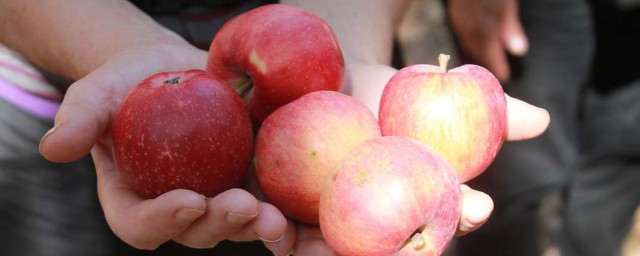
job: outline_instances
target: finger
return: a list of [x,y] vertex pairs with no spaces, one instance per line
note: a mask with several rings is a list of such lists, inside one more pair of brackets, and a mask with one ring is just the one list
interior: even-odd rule
[[477,33],[474,34],[470,33],[460,33],[459,36],[460,43],[465,52],[470,56],[473,61],[491,71],[500,82],[504,83],[508,81],[510,77],[510,68],[507,59],[507,55],[504,46],[499,37],[492,34],[490,35],[485,35],[478,37]]
[[250,241],[258,239],[268,243],[276,243],[282,241],[284,238],[287,230],[288,222],[282,213],[274,206],[268,203],[260,203],[260,212],[257,216],[242,233],[238,233],[237,236],[232,237],[229,239],[236,241]]
[[71,85],[68,90],[55,118],[54,127],[44,135],[40,143],[40,152],[47,159],[54,162],[69,162],[77,160],[87,155],[96,142],[99,135],[103,134],[107,126],[109,118],[109,110],[114,104],[109,99],[111,95],[109,90],[101,82],[94,80],[90,75]]
[[509,81],[511,74],[510,67],[507,58],[507,54],[504,46],[498,37],[489,37],[484,49],[474,48],[477,51],[483,51],[477,54],[481,58],[477,61],[484,66],[492,72],[501,83],[505,83]]
[[485,28],[481,28],[469,27],[460,25],[457,34],[458,39],[463,50],[476,63],[488,69],[503,83],[509,80],[510,74],[510,70],[505,49],[501,39],[494,29],[489,30]]
[[[285,233],[283,237],[276,241],[267,241],[263,240],[264,245],[275,255],[290,255],[294,245],[296,237],[296,231],[295,224],[291,220],[287,220],[286,229]],[[254,173],[251,169],[250,174],[250,179],[246,186],[248,192],[249,191],[260,200],[266,200],[265,196],[259,188],[253,177]]]
[[96,166],[98,185],[98,196],[108,223],[114,233],[125,242],[138,249],[153,249],[183,232],[195,220],[204,214],[206,207],[206,201],[202,195],[188,190],[176,190],[168,192],[154,199],[146,199],[142,198],[128,188],[119,172],[115,169],[107,149],[98,143],[91,152]]
[[381,65],[377,64],[373,65],[360,65],[356,64],[347,66],[347,81],[342,92],[355,97],[368,107],[377,118],[378,114],[380,98],[385,87],[390,78],[397,72],[397,70],[386,65]]
[[506,0],[505,13],[503,26],[502,31],[502,39],[506,47],[507,51],[511,54],[515,56],[521,57],[525,55],[528,51],[528,40],[525,33],[519,18],[517,2],[516,0]]
[[545,109],[537,107],[515,98],[506,95],[507,99],[508,125],[508,131],[507,140],[514,141],[529,139],[536,137],[543,133],[549,125],[550,121],[549,113]]
[[287,256],[291,254],[293,250],[294,245],[296,241],[296,225],[290,220],[288,220],[286,230],[284,236],[278,241],[273,242],[263,241],[264,245],[275,255],[278,256],[282,255],[283,256]]
[[466,185],[461,185],[462,195],[462,211],[456,234],[456,236],[461,236],[478,229],[488,220],[494,207],[492,199],[487,194],[470,188]]
[[[186,230],[173,240],[189,247],[198,248],[210,248],[216,245],[220,242],[241,231],[252,221],[259,215],[259,203],[255,197],[246,191],[239,189],[230,189],[214,197],[207,200],[207,209],[205,214]],[[256,239],[254,234],[252,241]]]
[[337,255],[330,248],[326,243],[322,235],[320,228],[318,227],[304,225],[300,224],[297,230],[298,233],[296,245],[294,251],[294,255]]

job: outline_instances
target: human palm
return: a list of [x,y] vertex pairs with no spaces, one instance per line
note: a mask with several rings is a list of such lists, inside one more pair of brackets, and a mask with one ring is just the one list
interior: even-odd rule
[[[187,190],[176,190],[168,192],[154,199],[143,199],[126,186],[113,160],[109,126],[120,103],[131,88],[146,77],[158,72],[205,68],[206,53],[189,46],[155,45],[125,51],[115,56],[70,87],[56,118],[54,128],[43,137],[40,147],[41,153],[48,159],[55,162],[66,162],[73,161],[91,153],[97,170],[99,199],[110,227],[119,238],[137,248],[152,249],[167,241],[172,240],[193,248],[210,248],[222,240],[243,241],[262,240],[267,247],[277,255],[284,255],[292,251],[302,255],[325,255],[333,253],[324,242],[319,228],[294,223],[284,217],[280,211],[271,204],[260,201],[258,189],[231,189],[212,198],[206,198],[195,192]],[[347,70],[348,81],[344,91],[365,103],[376,115],[380,96],[386,82],[397,71],[387,66],[358,64],[349,66]],[[515,99],[508,97],[509,111],[509,140],[527,139],[539,135],[548,126],[548,114],[542,110]],[[465,234],[478,228],[487,220],[493,208],[490,196],[463,185],[463,211],[457,235]]]

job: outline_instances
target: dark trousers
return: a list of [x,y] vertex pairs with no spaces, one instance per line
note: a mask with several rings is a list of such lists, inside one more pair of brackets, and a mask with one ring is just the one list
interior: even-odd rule
[[0,255],[122,255],[124,247],[110,231],[104,218],[97,199],[95,180],[95,173],[91,160],[87,158],[70,164],[57,164],[46,161],[38,152],[38,144],[41,137],[52,125],[51,121],[39,119],[0,99],[0,231]]

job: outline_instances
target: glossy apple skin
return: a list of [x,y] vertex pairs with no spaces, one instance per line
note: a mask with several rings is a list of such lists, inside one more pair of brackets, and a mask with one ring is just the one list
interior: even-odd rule
[[161,194],[176,189],[188,189],[210,197],[231,188],[240,186],[244,180],[251,162],[253,138],[251,122],[246,108],[237,93],[225,82],[204,71],[198,70],[190,70],[182,72],[168,72],[156,74],[144,80],[131,90],[124,100],[114,119],[112,129],[113,151],[115,162],[127,184],[140,195],[147,198],[154,198]]
[[381,97],[379,119],[383,135],[408,136],[423,142],[437,151],[451,164],[458,174],[460,182],[466,182],[481,174],[495,158],[507,135],[507,110],[505,94],[500,84],[493,74],[484,68],[476,65],[464,65],[444,73],[430,71],[426,65],[414,65],[402,69],[392,77],[386,86]]
[[263,123],[257,134],[254,161],[254,166],[256,181],[267,198],[287,216],[299,222],[312,225],[318,225],[318,207],[322,185],[347,152],[362,142],[381,135],[378,123],[373,113],[362,103],[354,98],[338,92],[330,91],[316,91],[308,94],[276,110]]
[[[425,145],[407,137],[384,136],[372,139],[360,144],[346,155],[344,159],[334,171],[332,176],[322,192],[319,209],[321,231],[328,245],[340,255],[346,256],[355,255],[387,256],[392,255],[440,255],[449,244],[455,233],[461,210],[461,196],[460,187],[456,174],[444,159]],[[417,230],[422,230],[421,235],[425,243],[416,250],[409,241]]]
[[273,4],[256,8],[238,16],[223,25],[215,36],[210,47],[207,70],[225,80],[241,93],[246,100],[252,118],[256,124],[261,123],[271,112],[309,92],[321,90],[339,91],[344,82],[345,70],[343,56],[331,27],[321,19],[306,11],[292,6],[281,4]]

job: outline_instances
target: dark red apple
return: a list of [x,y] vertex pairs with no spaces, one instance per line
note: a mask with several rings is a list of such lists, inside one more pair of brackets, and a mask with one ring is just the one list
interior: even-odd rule
[[461,210],[461,192],[457,176],[449,164],[437,153],[418,141],[406,137],[384,136],[365,141],[349,152],[335,170],[322,191],[319,209],[321,231],[328,245],[340,255],[347,256],[358,255],[377,256],[400,255],[441,255],[455,234]]
[[122,103],[113,121],[112,132],[114,160],[127,184],[135,191],[146,198],[152,198],[174,189],[189,189],[210,197],[231,188],[240,186],[245,178],[251,160],[253,139],[251,122],[248,113],[239,95],[224,81],[204,71],[197,70],[190,71],[158,73],[144,80],[131,90]]
[[475,65],[466,65],[446,71],[448,55],[440,55],[441,72],[434,72],[428,65],[414,65],[402,69],[391,78],[385,88],[381,97],[379,113],[379,119],[383,135],[407,136],[421,141],[441,154],[453,167],[459,175],[460,182],[465,182],[481,174],[494,159],[506,138],[507,132],[507,110],[506,97],[500,84],[493,74],[483,67]]
[[256,8],[238,16],[223,25],[215,36],[210,47],[207,70],[225,80],[247,99],[248,108],[255,123],[259,124],[274,110],[312,91],[325,90],[339,91],[344,81],[344,60],[332,29],[325,21],[302,9],[284,4],[273,4]]
[[378,123],[373,113],[361,102],[347,95],[332,91],[317,91],[308,94],[276,110],[264,121],[257,134],[254,161],[255,179],[267,198],[287,216],[300,222],[313,225],[318,225],[318,206],[322,184],[330,177],[334,168],[350,150],[362,142],[381,135]]

